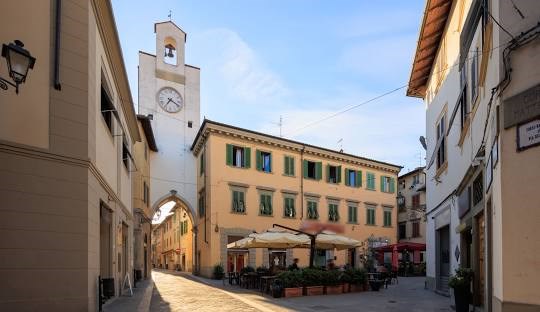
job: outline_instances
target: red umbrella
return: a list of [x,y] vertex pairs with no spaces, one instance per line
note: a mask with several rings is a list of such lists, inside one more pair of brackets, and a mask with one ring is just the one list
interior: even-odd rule
[[392,252],[392,271],[397,271],[398,269],[399,264],[398,263],[398,252],[397,245],[394,245]]

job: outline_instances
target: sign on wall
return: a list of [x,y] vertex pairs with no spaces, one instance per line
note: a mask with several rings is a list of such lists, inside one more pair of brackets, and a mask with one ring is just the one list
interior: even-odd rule
[[535,120],[522,124],[517,127],[517,150],[520,151],[535,146],[540,145],[540,118]]
[[536,117],[540,115],[540,84],[539,84],[524,91],[508,99],[504,100],[504,129],[508,128]]

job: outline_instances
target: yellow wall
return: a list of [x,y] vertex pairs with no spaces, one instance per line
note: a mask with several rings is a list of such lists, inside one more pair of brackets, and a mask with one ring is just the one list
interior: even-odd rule
[[[240,229],[260,232],[270,228],[276,223],[298,229],[307,214],[306,199],[301,197],[301,185],[302,177],[301,154],[296,145],[285,146],[285,142],[274,139],[268,140],[283,146],[272,145],[268,142],[256,142],[250,139],[235,137],[223,134],[211,133],[205,144],[206,154],[206,184],[203,175],[199,175],[199,190],[206,189],[206,214],[207,244],[204,240],[204,220],[199,220],[199,245],[201,252],[201,273],[208,276],[212,266],[218,263],[227,264],[221,246],[227,243],[220,233],[232,229]],[[388,238],[392,242],[396,242],[396,220],[397,214],[396,193],[384,193],[380,191],[380,175],[393,177],[396,184],[399,167],[356,158],[307,146],[304,156],[305,160],[323,161],[323,177],[319,181],[304,179],[304,194],[308,193],[318,195],[319,222],[328,222],[328,196],[338,198],[340,219],[338,223],[344,225],[345,231],[343,235],[362,241],[371,235]],[[226,165],[226,144],[251,147],[251,169],[239,168]],[[246,184],[246,214],[231,213],[232,184]],[[273,216],[259,216],[259,188],[273,189]],[[272,152],[272,173],[257,172],[255,163],[256,157],[254,152],[258,149]],[[297,193],[295,198],[296,218],[284,217],[283,190]],[[326,182],[326,164],[342,165],[342,181],[339,185]],[[345,186],[345,168],[362,171],[362,187]],[[348,224],[347,200],[358,202],[358,224]],[[295,157],[295,177],[290,177],[284,175],[284,155]],[[376,204],[376,226],[366,225],[366,203]],[[383,205],[387,205],[392,212],[392,227],[383,227]],[[376,177],[375,185],[376,191],[366,189],[366,172],[373,172]],[[300,258],[301,265],[308,265],[308,252],[304,250],[296,250],[293,256]],[[336,253],[338,264],[346,264],[346,251]],[[262,251],[257,251],[256,265],[262,265]],[[302,212],[302,199],[305,207]],[[219,231],[214,231],[217,226]]]

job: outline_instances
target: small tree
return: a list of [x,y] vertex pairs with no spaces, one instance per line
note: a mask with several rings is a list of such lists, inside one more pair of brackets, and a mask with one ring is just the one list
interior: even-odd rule
[[224,269],[223,264],[219,263],[219,264],[214,265],[213,270],[213,274],[212,274],[214,279],[221,279],[223,278],[225,273],[224,274]]

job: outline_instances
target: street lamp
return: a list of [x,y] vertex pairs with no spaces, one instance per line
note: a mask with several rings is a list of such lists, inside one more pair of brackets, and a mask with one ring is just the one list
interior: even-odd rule
[[32,57],[29,51],[23,48],[24,44],[20,40],[15,40],[14,43],[6,44],[2,44],[2,57],[6,58],[9,75],[14,82],[13,83],[1,77],[0,78],[0,88],[7,90],[8,85],[14,86],[18,95],[18,85],[25,82],[28,70],[33,68],[36,59]]

